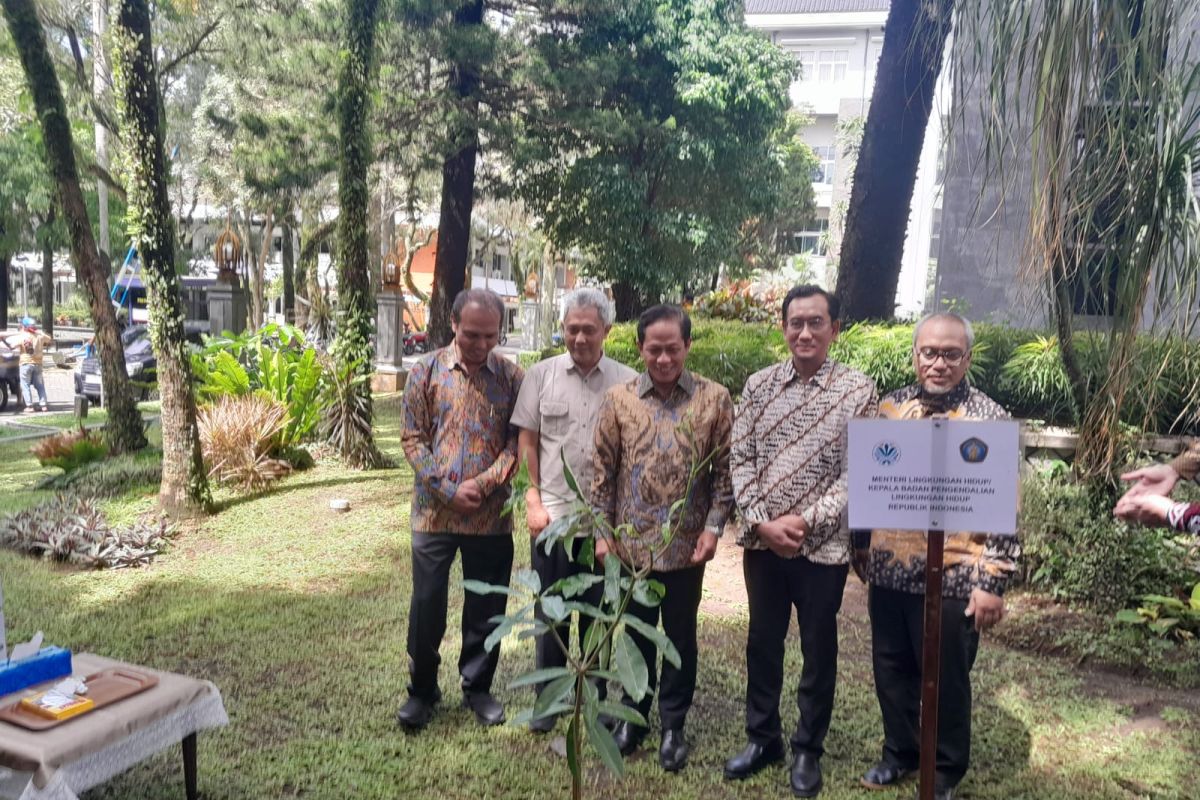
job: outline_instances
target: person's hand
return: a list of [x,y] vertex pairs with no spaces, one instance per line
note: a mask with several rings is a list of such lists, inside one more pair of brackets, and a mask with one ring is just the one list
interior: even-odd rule
[[869,548],[853,548],[851,556],[851,566],[855,574],[863,583],[867,583],[867,568],[869,560]]
[[[789,520],[792,514],[775,520],[758,524],[755,528],[755,532],[763,543],[774,553],[783,558],[792,558],[798,553],[807,532],[806,527],[799,527]],[[799,520],[803,526],[803,519]]]
[[550,518],[548,512],[539,500],[535,499],[530,499],[527,495],[526,516],[527,526],[529,530],[531,538],[537,538],[540,534],[550,523]]
[[975,627],[977,631],[983,631],[1000,621],[1004,615],[1004,605],[1003,598],[979,588],[974,588],[971,593],[968,605],[965,611],[965,616],[969,617],[973,616],[975,620]]
[[471,513],[479,509],[483,500],[483,496],[475,479],[469,479],[458,486],[449,504],[451,508],[460,513],[466,514]]
[[594,554],[597,562],[603,564],[606,557],[609,551],[609,540],[602,538],[597,538],[595,543]]
[[1168,496],[1174,488],[1179,478],[1178,474],[1174,468],[1168,464],[1156,464],[1125,473],[1120,476],[1121,480],[1128,482],[1135,482],[1122,497],[1121,501],[1131,498],[1147,495]]
[[1128,493],[1117,502],[1113,510],[1114,516],[1124,520],[1151,526],[1169,526],[1169,521],[1168,515],[1175,503],[1171,498],[1153,494],[1147,494],[1132,496]]
[[704,531],[699,536],[690,561],[691,565],[698,565],[712,560],[715,555],[717,543],[717,539],[716,535],[709,531]]

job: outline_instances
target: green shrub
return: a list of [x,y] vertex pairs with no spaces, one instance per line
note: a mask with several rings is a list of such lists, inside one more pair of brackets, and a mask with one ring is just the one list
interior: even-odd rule
[[1070,385],[1062,363],[1060,346],[1057,337],[1036,336],[1033,340],[1018,345],[1011,356],[1001,367],[997,393],[1007,401],[1010,412],[1050,420],[1058,420],[1071,413],[1072,403]]
[[86,300],[81,293],[74,293],[65,303],[55,304],[53,310],[54,318],[56,325],[87,326],[91,324],[91,316],[90,309]]
[[198,397],[205,401],[214,401],[223,397],[241,397],[255,393],[281,404],[287,410],[287,420],[280,435],[280,446],[292,447],[312,436],[328,403],[324,398],[330,382],[326,362],[295,327],[271,324],[257,331],[234,336],[229,334],[207,338],[203,350],[192,357]]
[[882,395],[912,383],[916,379],[912,361],[912,325],[886,325],[862,323],[850,326],[841,332],[830,349],[830,356],[836,360],[863,372],[874,380],[878,391]]
[[1142,596],[1154,593],[1171,593],[1193,585],[1199,577],[1184,540],[1165,530],[1129,525],[1114,519],[1111,511],[1115,498],[1110,490],[1073,482],[1064,467],[1029,476],[1022,481],[1020,527],[1024,552],[1021,563],[1022,575],[1031,586],[1062,600],[1086,603],[1105,611],[1113,611]]

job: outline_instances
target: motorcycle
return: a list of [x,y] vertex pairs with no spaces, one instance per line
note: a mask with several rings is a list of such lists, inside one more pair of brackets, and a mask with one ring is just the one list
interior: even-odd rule
[[403,351],[405,355],[412,355],[418,352],[423,353],[427,351],[428,347],[428,339],[426,331],[414,331],[408,330],[406,325],[406,329],[403,340]]

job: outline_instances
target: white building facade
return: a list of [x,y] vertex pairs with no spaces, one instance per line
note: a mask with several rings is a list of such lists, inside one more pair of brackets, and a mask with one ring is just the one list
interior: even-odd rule
[[[884,28],[890,5],[889,0],[745,0],[746,22],[797,59],[802,73],[789,92],[794,106],[810,114],[813,122],[803,130],[803,137],[822,162],[813,177],[818,220],[806,231],[798,232],[796,245],[822,282],[833,283],[831,243],[835,247],[840,238],[838,229],[848,207],[854,160],[843,151],[847,137],[840,131],[865,121],[873,89],[877,62],[882,49]],[[916,316],[923,310],[938,251],[941,203],[939,160],[949,93],[943,75],[926,132],[912,203],[896,300],[897,316]]]

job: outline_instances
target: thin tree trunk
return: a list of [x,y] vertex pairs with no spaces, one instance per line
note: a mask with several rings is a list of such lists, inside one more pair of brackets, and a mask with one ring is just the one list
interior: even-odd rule
[[[368,226],[369,202],[368,173],[372,157],[369,123],[370,82],[375,54],[375,38],[380,0],[346,0],[344,13],[346,37],[338,88],[339,159],[338,276],[339,325],[334,350],[339,369],[353,368],[359,375],[369,376],[373,367],[373,350],[370,340],[374,319],[369,269],[370,256]],[[347,462],[360,467],[376,467],[385,461],[374,443],[372,428],[372,407],[369,381],[364,380],[356,387],[362,412],[355,420],[344,420],[354,430],[340,439],[340,454]]]
[[[459,149],[444,160],[438,238],[428,332],[433,346],[445,346],[452,337],[450,310],[454,297],[466,287],[478,143],[478,130],[469,122],[461,133]],[[479,78],[477,65],[466,60],[452,66],[451,84],[453,93],[465,102],[468,120],[476,113],[477,103],[474,97]],[[454,13],[454,25],[464,27],[482,25],[484,0],[473,0],[459,7]]]
[[53,268],[54,248],[50,242],[46,241],[43,245],[41,282],[42,328],[47,335],[53,336],[54,320],[54,285]]
[[[93,64],[92,86],[93,98],[98,105],[105,106],[109,78],[105,49],[104,34],[107,27],[109,12],[107,0],[91,0]],[[104,180],[96,179],[98,205],[98,224],[99,238],[98,247],[101,257],[111,271],[112,257],[110,240],[108,185]],[[101,120],[97,119],[94,128],[96,165],[106,172],[110,170],[108,131]]]
[[69,119],[59,84],[33,0],[1,0],[6,20],[13,40],[18,50],[37,112],[45,146],[47,163],[55,189],[59,207],[65,217],[77,280],[88,300],[95,331],[95,342],[99,355],[102,383],[108,414],[105,432],[110,451],[127,452],[143,448],[146,443],[142,420],[133,401],[124,362],[124,353],[114,309],[109,298],[108,267],[99,256],[81,189]]
[[[10,299],[10,278],[9,273],[11,261],[11,254],[7,252],[0,252],[0,331],[6,327],[8,318]],[[0,236],[3,236],[3,226],[0,222]]]
[[914,185],[946,41],[950,32],[954,0],[893,0],[885,27],[886,32],[857,163],[841,247],[837,287],[845,320],[890,319],[893,315]]
[[271,259],[273,240],[274,214],[273,209],[268,209],[265,214],[257,262],[257,268],[254,273],[254,298],[256,325],[256,330],[264,324],[266,320],[265,275],[266,268]]
[[190,362],[185,338],[184,313],[175,266],[175,236],[168,196],[168,180],[161,129],[160,102],[151,37],[150,13],[146,0],[121,0],[116,22],[123,93],[121,105],[124,140],[129,156],[128,222],[141,259],[143,279],[147,287],[149,337],[157,359],[157,378],[161,400],[163,463],[159,500],[165,508],[175,511],[203,511],[212,503],[200,448]]
[[285,217],[282,227],[282,249],[281,253],[282,273],[282,289],[283,293],[282,304],[284,319],[287,324],[293,324],[295,320],[295,270],[293,240],[293,231],[290,218]]

